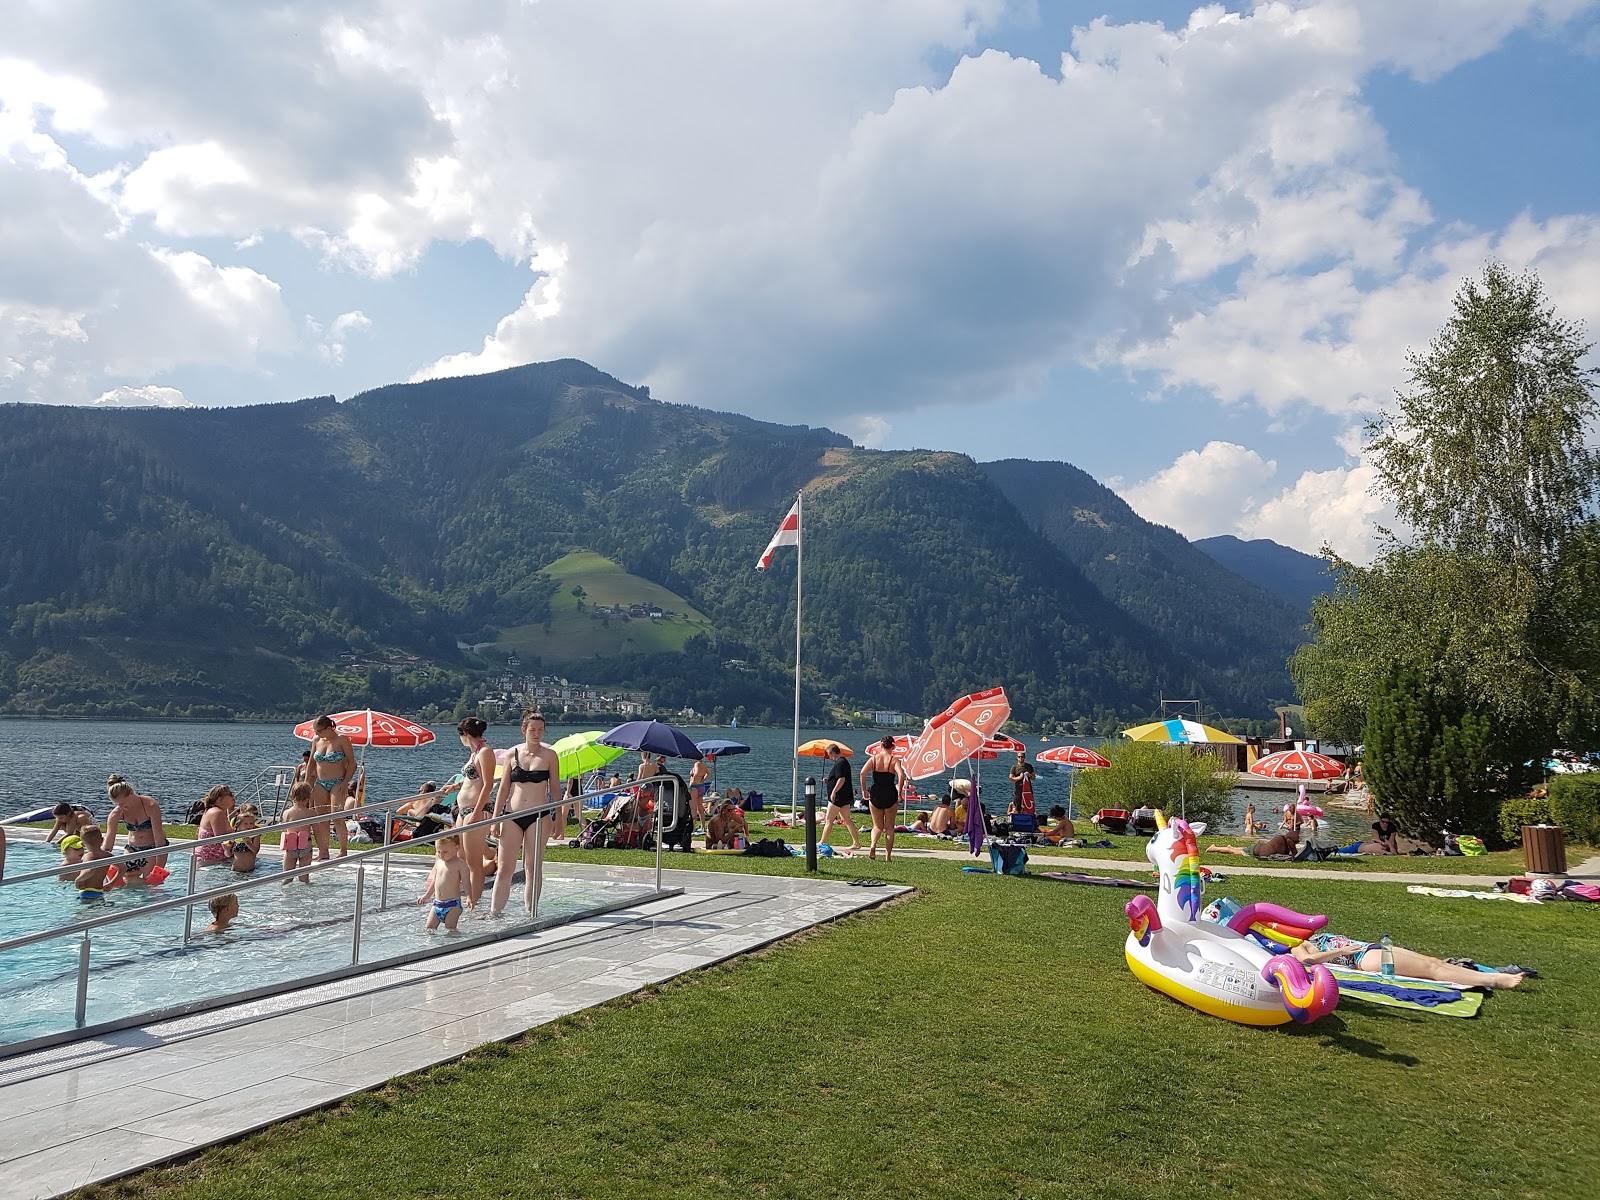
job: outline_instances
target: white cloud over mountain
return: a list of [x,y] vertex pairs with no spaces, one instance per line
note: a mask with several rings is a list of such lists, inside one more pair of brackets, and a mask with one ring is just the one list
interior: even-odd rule
[[[1375,69],[1434,77],[1528,27],[1554,27],[1591,5],[1584,0],[1271,0],[1243,15],[1201,6],[1182,28],[1097,20],[1041,64],[982,47],[1009,10],[1004,0],[845,0],[449,6],[415,0],[324,0],[288,6],[83,3],[21,7],[9,17],[0,101],[0,395],[75,402],[184,364],[258,370],[276,353],[337,366],[352,335],[379,339],[364,307],[332,320],[289,308],[270,267],[234,260],[272,234],[291,239],[333,270],[400,288],[431,245],[481,239],[531,272],[526,297],[476,343],[432,363],[395,344],[396,374],[454,374],[573,354],[674,399],[790,420],[835,421],[880,439],[896,414],[942,402],[972,404],[1037,388],[1056,366],[1083,362],[1128,381],[1129,409],[1151,388],[1196,390],[1279,423],[1301,412],[1370,413],[1400,380],[1404,349],[1428,340],[1460,279],[1490,255],[1538,267],[1563,312],[1600,319],[1600,216],[1578,212],[1484,230],[1442,225],[1397,168],[1362,88]],[[1283,538],[1305,548],[1357,540],[1372,518],[1359,461],[1285,481],[1252,449],[1213,440],[1129,489],[1152,517]],[[964,52],[949,73],[929,61]]]

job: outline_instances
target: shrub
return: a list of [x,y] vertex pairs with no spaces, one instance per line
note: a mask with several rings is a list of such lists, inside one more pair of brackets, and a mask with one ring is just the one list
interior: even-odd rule
[[1579,844],[1595,844],[1600,841],[1600,774],[1555,775],[1548,784],[1550,819],[1561,826],[1568,841]]
[[1521,826],[1552,822],[1552,809],[1549,799],[1541,797],[1511,797],[1503,801],[1500,807],[1500,831],[1506,842],[1514,846],[1521,842]]
[[1215,755],[1204,750],[1156,743],[1123,741],[1099,748],[1112,764],[1109,768],[1083,770],[1075,784],[1075,802],[1089,813],[1105,808],[1133,810],[1145,806],[1163,810],[1168,815],[1186,814],[1189,821],[1204,821],[1214,826],[1231,817],[1234,780],[1217,774],[1223,765]]

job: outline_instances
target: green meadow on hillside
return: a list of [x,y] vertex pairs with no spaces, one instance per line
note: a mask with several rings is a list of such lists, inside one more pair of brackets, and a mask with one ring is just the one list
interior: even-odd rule
[[[623,570],[617,563],[594,552],[584,550],[571,552],[543,569],[543,573],[559,583],[551,602],[550,621],[504,629],[495,648],[510,653],[535,655],[547,663],[571,662],[597,656],[680,651],[693,635],[713,632],[713,624],[687,601],[666,588]],[[629,606],[638,604],[673,612],[672,618],[596,617],[597,606]],[[583,589],[582,597],[572,594],[575,586]]]

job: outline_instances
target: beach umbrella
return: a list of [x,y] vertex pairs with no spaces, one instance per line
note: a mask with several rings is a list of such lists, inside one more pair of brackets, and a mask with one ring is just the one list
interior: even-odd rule
[[802,756],[819,757],[825,757],[830,747],[837,747],[842,756],[848,758],[853,757],[852,749],[840,742],[829,739],[815,739],[801,744],[798,748],[798,754]]
[[1121,731],[1123,736],[1135,741],[1160,742],[1176,744],[1243,744],[1243,739],[1193,720],[1182,718],[1173,718],[1135,727]]
[[1345,765],[1337,760],[1312,751],[1300,750],[1290,750],[1267,755],[1250,766],[1249,773],[1269,778],[1295,780],[1331,779],[1341,776],[1345,773]]
[[717,758],[750,753],[750,747],[742,743],[725,739],[709,739],[695,744],[713,764],[713,788],[716,789]]
[[996,687],[963,697],[928,721],[907,756],[907,772],[914,779],[927,778],[949,769],[983,751],[985,742],[996,733],[1009,717],[1010,707],[1003,688]]
[[1044,750],[1038,756],[1038,761],[1066,767],[1108,768],[1111,764],[1105,757],[1085,747],[1074,745],[1063,745]]
[[566,735],[551,745],[558,755],[562,779],[568,779],[585,774],[608,765],[626,753],[626,749],[601,743],[602,731],[589,731]]
[[1053,764],[1069,771],[1069,793],[1068,820],[1074,819],[1073,794],[1077,769],[1090,768],[1110,768],[1110,761],[1103,756],[1085,747],[1074,745],[1065,745],[1050,748],[1040,753],[1039,761]]
[[[330,715],[337,733],[349,738],[353,745],[384,747],[415,747],[433,742],[436,736],[425,727],[400,717],[369,709],[346,711]],[[295,738],[310,741],[315,738],[314,719],[296,725],[293,731]]]
[[653,752],[671,757],[698,760],[706,756],[683,731],[660,722],[651,720],[627,722],[604,733],[597,740],[600,744],[627,750]]

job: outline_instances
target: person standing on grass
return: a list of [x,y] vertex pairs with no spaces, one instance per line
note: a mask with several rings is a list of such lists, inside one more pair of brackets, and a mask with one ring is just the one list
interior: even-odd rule
[[706,759],[693,761],[689,782],[689,801],[692,818],[699,824],[704,824],[707,818],[705,801],[710,785],[710,772],[706,765]]
[[1009,778],[1013,785],[1013,799],[1008,811],[1008,816],[1017,814],[1034,815],[1036,810],[1033,792],[1033,787],[1036,777],[1036,771],[1032,764],[1027,761],[1025,748],[1019,746],[1016,752],[1016,762],[1009,771]]
[[[875,859],[880,837],[884,840],[886,862],[892,860],[896,817],[900,802],[900,786],[905,777],[904,767],[894,756],[896,741],[893,735],[886,735],[869,756],[861,771],[862,790],[867,794],[872,823],[869,858]],[[871,771],[873,781],[868,785],[867,776]]]
[[819,841],[826,843],[832,828],[837,824],[847,830],[851,839],[850,851],[853,855],[861,849],[859,835],[851,817],[851,809],[854,799],[852,772],[839,744],[829,743],[826,754],[830,769],[825,777],[826,801],[826,815]]

